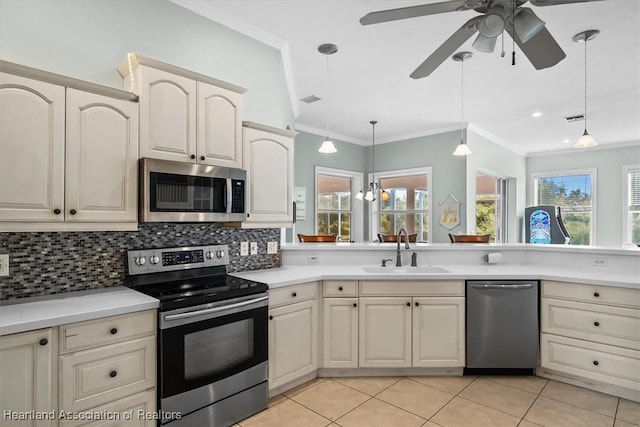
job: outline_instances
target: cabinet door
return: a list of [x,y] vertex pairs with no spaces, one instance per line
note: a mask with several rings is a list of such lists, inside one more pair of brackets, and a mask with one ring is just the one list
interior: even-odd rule
[[465,363],[464,339],[465,321],[464,298],[413,298],[413,367],[463,367]]
[[306,301],[269,310],[269,388],[272,389],[301,377],[312,372],[317,369],[317,324],[316,301]]
[[360,298],[359,317],[359,367],[410,367],[412,362],[411,351],[411,324],[412,320],[411,299],[406,297],[390,298]]
[[104,96],[67,88],[67,108],[66,119],[67,127],[65,215],[66,221],[100,222],[137,222],[138,105],[132,102],[110,98]]
[[293,187],[293,143],[292,138],[270,133],[262,130],[244,127],[244,162],[248,177],[249,185],[248,211],[250,215],[246,222],[261,223],[279,223],[281,227],[290,226],[293,220],[292,185]]
[[358,298],[325,298],[323,304],[324,320],[323,335],[323,367],[328,368],[358,368]]
[[242,168],[242,95],[232,91],[201,82],[197,82],[197,162],[203,164]]
[[139,69],[140,99],[140,156],[159,159],[195,162],[196,148],[196,81],[170,73],[141,65]]
[[63,221],[65,130],[65,91],[64,87],[11,75],[0,72],[0,221]]
[[[49,412],[57,410],[55,389],[56,385],[55,379],[56,367],[54,360],[57,356],[57,350],[55,346],[55,336],[50,328],[0,337],[0,376],[2,383],[0,387],[0,412],[5,414],[9,411],[23,414],[32,411],[39,413]],[[47,420],[9,420],[5,415],[2,422],[12,426],[57,426],[57,419]]]

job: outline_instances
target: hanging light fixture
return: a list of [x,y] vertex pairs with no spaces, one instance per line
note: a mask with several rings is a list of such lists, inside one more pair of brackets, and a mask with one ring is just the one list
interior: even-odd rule
[[[459,52],[452,56],[453,61],[461,62],[461,122],[464,123],[464,68],[463,64],[465,60],[472,58],[473,54],[467,51]],[[453,155],[458,156],[464,156],[472,154],[471,150],[469,148],[464,139],[464,128],[461,128],[461,141],[453,153]]]
[[337,152],[337,150],[334,144],[329,138],[329,112],[330,108],[329,103],[330,96],[329,91],[329,55],[335,54],[338,50],[336,45],[328,43],[319,46],[318,51],[322,54],[326,55],[326,90],[327,94],[326,97],[327,101],[326,112],[326,137],[320,148],[318,150],[320,153],[329,154]]
[[594,39],[599,34],[599,30],[588,30],[577,34],[572,37],[574,42],[584,42],[584,84],[584,116],[585,126],[583,135],[580,136],[574,147],[577,148],[588,148],[597,146],[598,142],[587,132],[587,41]]
[[356,199],[363,200],[363,198],[370,202],[374,202],[379,191],[380,195],[380,199],[383,201],[389,200],[390,196],[388,192],[380,185],[377,182],[375,178],[375,126],[377,123],[377,121],[372,121],[368,122],[372,125],[372,178],[368,185],[366,195],[363,189],[359,191],[356,196]]

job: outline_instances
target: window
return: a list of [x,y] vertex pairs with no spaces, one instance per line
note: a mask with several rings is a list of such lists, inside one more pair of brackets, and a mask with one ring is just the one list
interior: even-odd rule
[[431,229],[431,185],[430,181],[431,167],[397,171],[391,171],[376,173],[376,177],[380,185],[389,192],[390,196],[389,200],[383,201],[379,198],[374,202],[372,212],[372,235],[374,240],[377,233],[386,234],[396,234],[401,228],[405,228],[409,234],[417,234],[417,241],[428,242]]
[[624,167],[624,190],[625,198],[623,210],[625,217],[623,229],[624,234],[623,239],[623,243],[631,243],[640,244],[640,165]]
[[316,217],[315,234],[337,234],[342,241],[351,241],[362,240],[356,225],[360,223],[358,217],[361,210],[354,206],[352,200],[354,189],[361,186],[362,180],[359,173],[320,167],[316,167]]
[[533,205],[554,205],[560,207],[564,224],[571,238],[570,245],[595,245],[595,185],[596,173],[595,169],[583,170],[540,173],[532,174],[533,192]]
[[491,234],[490,242],[507,242],[507,231],[508,179],[496,177],[486,174],[476,173],[476,207],[475,211],[476,215],[475,222],[476,226],[475,233],[479,235],[486,234]]

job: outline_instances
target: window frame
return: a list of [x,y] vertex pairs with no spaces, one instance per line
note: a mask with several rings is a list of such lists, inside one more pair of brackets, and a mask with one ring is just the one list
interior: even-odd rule
[[[369,173],[367,182],[371,182],[374,174],[377,182],[380,182],[380,178],[392,178],[405,176],[420,175],[422,174],[427,175],[427,191],[429,195],[427,206],[427,210],[428,226],[427,231],[429,238],[428,242],[433,242],[433,192],[432,187],[433,177],[431,165],[425,167],[411,168],[385,171]],[[379,205],[380,201],[378,197],[375,202],[371,203],[371,207],[369,210],[369,221],[370,241],[376,241],[378,232],[380,234],[379,223]]]
[[622,232],[622,243],[633,243],[632,236],[632,228],[630,228],[629,217],[630,212],[629,205],[629,195],[630,190],[629,185],[629,174],[632,172],[636,172],[640,173],[640,164],[623,165],[623,190],[622,223],[623,227]]
[[318,235],[318,175],[327,175],[351,179],[351,194],[350,203],[351,209],[350,232],[352,242],[363,242],[362,209],[362,204],[355,199],[355,194],[362,188],[363,176],[362,172],[320,166],[316,165],[314,173],[314,233]]
[[584,168],[582,169],[571,169],[534,172],[530,173],[530,195],[529,206],[533,206],[538,205],[537,182],[540,178],[549,178],[570,176],[591,174],[591,205],[590,236],[589,244],[584,246],[592,246],[596,245],[597,238],[596,234],[597,214],[597,168]]

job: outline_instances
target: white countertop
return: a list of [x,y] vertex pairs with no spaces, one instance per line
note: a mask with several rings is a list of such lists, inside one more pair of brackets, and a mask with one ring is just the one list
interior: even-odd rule
[[394,272],[394,267],[389,267],[389,273],[376,273],[366,272],[363,268],[380,267],[376,265],[293,265],[270,269],[233,273],[231,275],[268,284],[270,288],[275,288],[312,281],[321,280],[444,280],[450,279],[467,280],[552,280],[640,289],[640,277],[634,274],[626,274],[606,272],[594,272],[554,266],[523,264],[508,264],[490,265],[438,264],[438,266],[450,271],[449,273],[400,273]]
[[30,300],[23,302],[18,302],[0,306],[0,335],[4,335],[66,324],[150,309],[156,309],[159,304],[159,300],[125,287],[110,288],[54,295]]

